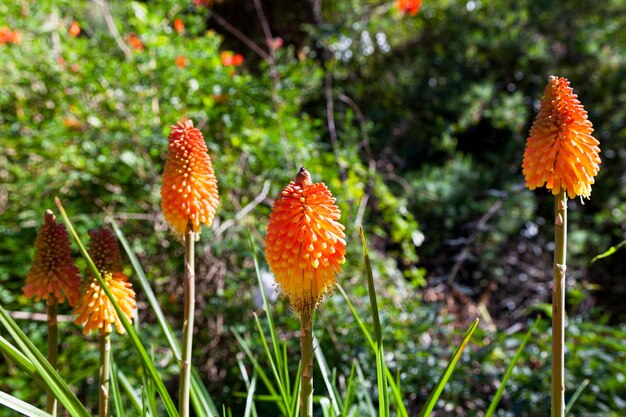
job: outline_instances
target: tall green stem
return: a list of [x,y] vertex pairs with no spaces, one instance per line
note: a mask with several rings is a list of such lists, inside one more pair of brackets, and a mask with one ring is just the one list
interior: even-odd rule
[[[47,301],[47,314],[48,336],[48,361],[54,369],[57,369],[58,347],[58,333],[57,310],[57,299],[52,295]],[[47,394],[46,411],[56,417],[58,407],[56,398],[50,393]]]
[[104,333],[99,335],[99,350],[100,356],[99,379],[99,417],[108,417],[109,409],[109,384],[111,372],[111,346],[110,333]]
[[566,262],[567,222],[567,197],[563,189],[555,198],[555,248],[553,278],[552,324],[552,417],[565,417],[565,405],[564,396],[565,389],[564,376],[564,346],[565,286]]
[[312,312],[301,312],[301,329],[300,333],[301,353],[301,380],[300,403],[300,417],[312,417],[313,413],[313,349],[312,326]]
[[185,302],[183,328],[183,333],[179,398],[179,413],[181,417],[189,417],[189,403],[192,349],[195,303],[195,265],[194,242],[195,238],[191,223],[188,223],[185,238],[185,279],[184,283],[185,293]]

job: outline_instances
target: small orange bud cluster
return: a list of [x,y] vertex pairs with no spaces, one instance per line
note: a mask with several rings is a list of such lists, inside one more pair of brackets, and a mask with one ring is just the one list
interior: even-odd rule
[[[122,271],[123,269],[122,260],[118,245],[112,233],[107,229],[96,229],[89,232],[90,240],[88,253],[112,293],[127,319],[132,320],[133,313],[136,308],[134,291],[132,285]],[[83,334],[87,334],[93,330],[99,330],[101,334],[111,333],[113,324],[119,333],[123,334],[125,330],[111,302],[102,288],[98,280],[93,273],[89,273],[87,278],[81,286],[81,298],[75,310],[77,317],[74,322],[80,325],[84,324]]]
[[66,296],[70,305],[75,305],[79,298],[80,272],[72,260],[70,242],[65,226],[56,222],[52,210],[46,210],[44,217],[44,223],[38,233],[35,243],[35,256],[32,266],[27,275],[26,282],[23,288],[24,295],[29,298],[34,297],[35,301],[46,300],[50,297],[54,298],[60,303],[64,302]]

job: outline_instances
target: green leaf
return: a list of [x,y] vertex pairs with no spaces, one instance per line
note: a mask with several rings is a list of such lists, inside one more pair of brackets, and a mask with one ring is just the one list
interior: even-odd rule
[[495,394],[485,415],[485,417],[492,417],[498,405],[505,388],[507,382],[510,377],[526,346],[533,332],[539,323],[541,318],[537,318],[533,324],[526,333],[523,339],[506,371],[498,389]]
[[419,415],[421,417],[425,417],[429,416],[446,384],[452,374],[457,363],[463,351],[469,342],[471,337],[478,325],[479,319],[477,318],[470,326],[465,334],[461,343],[452,355],[446,368],[435,387],[427,399],[423,408]]
[[143,366],[149,374],[155,385],[156,389],[159,393],[166,410],[170,417],[179,417],[178,412],[152,360],[148,355],[135,330],[124,314],[100,273],[90,257],[84,245],[78,236],[61,202],[57,197],[55,201],[67,227],[89,267],[96,277],[101,287],[109,299],[116,311],[119,319],[127,333],[133,346],[137,352]]
[[594,257],[591,261],[591,263],[593,263],[600,259],[602,259],[612,255],[613,254],[619,249],[626,244],[626,240],[625,240],[616,245],[611,247],[606,251],[605,252]]
[[379,417],[390,417],[390,411],[387,375],[387,368],[384,359],[384,352],[379,314],[372,270],[363,229],[361,225],[360,233],[362,244],[362,248],[366,269],[368,284],[368,290],[374,327],[374,334],[377,376],[379,399]]
[[[66,409],[71,416],[82,417],[90,417],[90,414],[77,398],[57,372],[41,353],[33,344],[27,336],[9,315],[4,308],[0,305],[0,323],[6,328],[20,348],[24,356],[32,365],[35,369],[37,375],[41,378],[44,388],[58,399],[59,403]],[[20,362],[24,362],[23,359],[16,355]]]
[[[138,260],[124,234],[115,221],[109,220],[121,244],[130,260],[150,307],[156,318],[158,324],[165,336],[169,346],[173,353],[178,365],[181,366],[181,347],[159,304],[154,292]],[[191,378],[191,400],[195,410],[198,415],[214,417],[219,415],[218,410],[195,368],[193,368]]]
[[344,409],[340,395],[337,389],[331,380],[330,375],[331,373],[323,352],[314,334],[313,339],[314,351],[317,362],[328,392],[333,410],[335,415],[344,415]]
[[565,416],[568,416],[573,406],[584,390],[588,385],[589,385],[590,381],[589,379],[584,379],[572,396],[567,404],[564,412]]
[[111,397],[114,407],[116,411],[116,417],[125,417],[125,411],[123,405],[119,384],[117,376],[117,368],[115,364],[113,355],[111,355],[110,381],[111,393]]
[[40,410],[35,407],[4,392],[0,391],[0,405],[3,405],[12,410],[29,417],[52,417],[52,415]]
[[141,396],[136,393],[125,374],[121,370],[117,369],[114,372],[116,373],[119,383],[126,393],[131,403],[137,412],[138,415],[144,415],[143,412],[142,401]]

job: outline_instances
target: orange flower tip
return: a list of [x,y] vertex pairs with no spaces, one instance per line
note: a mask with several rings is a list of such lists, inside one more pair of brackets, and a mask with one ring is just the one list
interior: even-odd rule
[[211,158],[208,154],[208,149],[201,132],[194,127],[192,119],[184,119],[172,126],[169,138],[167,158],[162,179],[161,196],[161,207],[166,220],[173,232],[180,240],[186,233],[188,222],[196,235],[200,232],[200,225],[204,223],[207,227],[212,224],[219,202],[218,184],[213,170]]
[[276,283],[297,313],[311,312],[320,304],[326,294],[332,294],[341,266],[345,261],[345,227],[339,223],[340,212],[331,193],[324,183],[312,183],[310,173],[302,167],[294,180],[284,188],[273,204],[265,240],[266,246],[266,258],[276,278]]
[[600,159],[599,155],[600,151],[598,140],[592,136],[593,127],[583,106],[566,78],[555,76],[550,76],[540,104],[539,111],[532,125],[527,142],[522,166],[527,188],[532,190],[545,185],[556,196],[563,190],[569,198],[579,197],[590,198],[591,186],[599,170]]
[[27,274],[26,280],[22,293],[28,298],[34,298],[36,302],[42,299],[51,302],[63,303],[66,298],[71,305],[75,305],[79,297],[80,272],[72,260],[70,242],[65,226],[56,222],[55,214],[50,210],[46,210],[44,214],[44,223],[38,233],[35,243],[35,256],[31,268]]
[[[94,330],[98,330],[101,335],[111,333],[114,326],[120,335],[126,332],[119,317],[116,310],[98,281],[95,277],[84,282],[81,288],[81,298],[74,311],[77,316],[74,322],[79,325],[84,325],[83,334],[87,334]],[[102,277],[126,318],[130,323],[136,310],[135,293],[131,284],[123,273],[119,272],[114,273],[107,271],[102,271]]]

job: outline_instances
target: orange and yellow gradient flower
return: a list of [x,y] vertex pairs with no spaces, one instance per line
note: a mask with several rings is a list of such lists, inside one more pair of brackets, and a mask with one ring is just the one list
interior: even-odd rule
[[51,210],[46,210],[44,217],[44,223],[38,233],[35,243],[35,257],[31,268],[27,274],[26,282],[23,291],[24,295],[29,298],[35,297],[35,301],[46,300],[50,297],[54,297],[58,303],[63,303],[67,299],[70,305],[75,305],[79,298],[80,272],[72,260],[69,237],[65,225],[55,222],[55,216]]
[[589,198],[594,178],[599,171],[600,157],[599,142],[592,136],[593,130],[592,123],[588,120],[587,113],[570,86],[566,78],[551,76],[542,98],[539,111],[531,128],[525,151],[522,165],[527,187],[532,190],[545,185],[555,196],[562,190],[571,198],[578,196]]
[[292,307],[297,313],[310,312],[316,308],[326,293],[331,293],[342,264],[345,260],[345,241],[344,226],[338,222],[340,218],[340,212],[331,193],[324,183],[312,183],[310,173],[302,167],[295,180],[285,187],[273,204],[266,237],[266,258],[282,292],[289,300]]
[[172,126],[169,138],[168,152],[162,182],[161,195],[162,199],[161,206],[166,220],[177,237],[182,239],[189,222],[194,233],[199,233],[201,222],[210,227],[214,219],[219,202],[218,186],[207,147],[201,132],[194,127],[192,120],[183,120]]
[[[89,231],[90,239],[88,252],[93,261],[126,317],[130,322],[136,308],[135,295],[132,285],[122,271],[123,267],[118,245],[112,233],[107,229],[98,229]],[[123,334],[125,330],[112,304],[96,278],[93,274],[89,274],[81,287],[81,299],[74,311],[78,316],[75,320],[75,324],[84,325],[83,333],[87,334],[93,330],[99,330],[101,334],[111,333],[113,324],[119,333]]]

